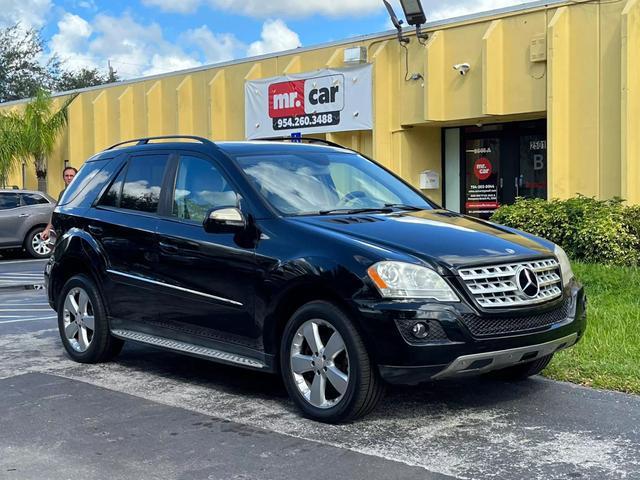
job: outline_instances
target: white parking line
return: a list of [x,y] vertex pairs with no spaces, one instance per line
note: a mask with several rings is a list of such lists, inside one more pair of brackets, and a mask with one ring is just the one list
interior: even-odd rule
[[21,307],[42,306],[49,306],[49,304],[47,303],[2,303],[0,306],[2,307],[17,306]]
[[37,259],[32,259],[30,260],[25,260],[5,261],[0,261],[0,265],[14,264],[21,263],[27,263],[42,262],[46,264],[47,260]]
[[49,308],[28,308],[24,309],[14,308],[0,308],[0,312],[17,312],[15,313],[23,312],[49,312],[52,310]]
[[56,319],[58,317],[54,316],[49,316],[51,317],[30,318],[26,319],[22,318],[23,319],[14,320],[0,321],[0,324],[18,323],[23,322],[46,320]]

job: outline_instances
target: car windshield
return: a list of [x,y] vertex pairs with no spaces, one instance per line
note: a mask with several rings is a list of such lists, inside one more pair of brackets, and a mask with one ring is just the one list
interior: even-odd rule
[[420,209],[430,209],[435,208],[428,200],[401,181],[374,163],[359,155],[345,152],[317,153],[302,152],[297,154],[288,153],[253,155],[236,157],[239,164],[261,194],[274,208],[286,215],[331,214],[380,210],[386,212],[393,208]]

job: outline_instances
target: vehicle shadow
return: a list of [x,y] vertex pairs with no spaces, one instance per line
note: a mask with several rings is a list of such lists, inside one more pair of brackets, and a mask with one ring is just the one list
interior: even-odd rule
[[[429,382],[413,386],[389,385],[385,396],[376,410],[370,415],[372,419],[389,415],[390,409],[394,418],[399,419],[414,417],[418,413],[436,413],[445,407],[448,412],[460,410],[498,408],[502,405],[541,395],[546,390],[554,387],[553,383],[535,377],[526,381],[518,382],[506,382],[484,377],[472,377],[464,379]],[[263,400],[276,400],[286,410],[295,410],[279,376],[216,363],[193,357],[163,351],[145,346],[128,343],[116,362],[131,369],[206,387],[258,401]]]

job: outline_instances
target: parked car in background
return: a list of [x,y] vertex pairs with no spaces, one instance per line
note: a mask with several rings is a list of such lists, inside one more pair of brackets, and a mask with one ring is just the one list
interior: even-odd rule
[[385,383],[415,384],[424,381],[492,373],[506,379],[522,379],[542,371],[556,352],[575,345],[586,329],[585,296],[562,249],[542,238],[442,209],[390,171],[354,151],[332,144],[320,145],[273,142],[213,142],[197,137],[181,137],[172,142],[137,139],[129,146],[117,145],[88,159],[62,197],[51,221],[59,235],[56,247],[44,270],[49,302],[57,312],[61,342],[72,359],[90,364],[112,359],[129,340],[240,367],[281,374],[290,396],[306,416],[325,422],[346,422],[371,412],[382,395]]
[[56,203],[54,199],[40,191],[16,190],[0,190],[0,250],[13,249],[25,249],[33,258],[47,258],[51,253],[52,247],[49,241],[44,241],[40,236],[50,219]]

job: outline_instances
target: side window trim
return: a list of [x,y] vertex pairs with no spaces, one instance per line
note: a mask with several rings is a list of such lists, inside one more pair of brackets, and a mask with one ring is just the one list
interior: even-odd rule
[[170,152],[162,181],[160,197],[157,211],[157,215],[164,218],[171,218],[173,194],[177,177],[180,155],[179,151],[175,150]]

